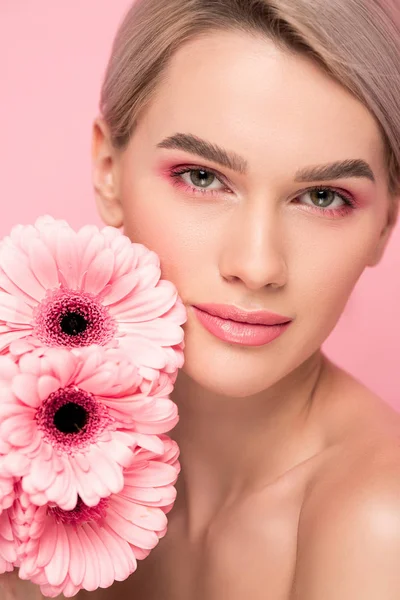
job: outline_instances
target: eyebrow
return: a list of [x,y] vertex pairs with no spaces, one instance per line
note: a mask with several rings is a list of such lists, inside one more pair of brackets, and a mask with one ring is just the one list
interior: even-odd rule
[[[248,169],[248,164],[245,159],[232,151],[228,151],[221,147],[206,140],[200,138],[192,134],[178,133],[166,138],[157,144],[157,148],[172,149],[176,149],[191,153],[230,169],[241,174],[246,174]],[[375,177],[373,171],[366,161],[359,159],[347,159],[327,164],[302,168],[296,172],[294,180],[297,182],[310,182],[322,180],[332,180],[351,177],[366,178],[375,183]]]

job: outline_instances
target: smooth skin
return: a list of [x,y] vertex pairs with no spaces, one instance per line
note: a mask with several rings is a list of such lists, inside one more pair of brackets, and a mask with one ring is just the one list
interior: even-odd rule
[[[93,180],[100,215],[106,224],[123,228],[132,241],[145,244],[160,255],[163,277],[174,281],[187,308],[185,363],[172,396],[179,406],[181,421],[171,434],[180,445],[182,470],[177,486],[177,501],[169,516],[169,533],[127,581],[80,597],[95,600],[340,600],[398,600],[400,596],[400,417],[392,408],[324,356],[319,348],[339,319],[352,290],[365,268],[379,263],[395,221],[393,207],[398,200],[389,196],[381,133],[372,115],[359,101],[305,57],[280,50],[267,39],[234,32],[215,32],[189,42],[175,53],[155,96],[141,115],[127,149],[118,152],[112,145],[106,123],[98,116],[93,127]],[[228,303],[248,310],[265,309],[294,318],[288,330],[268,345],[252,348],[226,343],[204,330],[190,306],[206,302]],[[159,147],[163,140],[178,133],[196,136],[235,155],[238,171],[189,150]],[[296,181],[298,171],[347,160],[364,160],[371,172],[342,173],[339,178]],[[169,170],[184,166],[193,170],[173,178]],[[339,191],[357,202],[348,212]],[[334,188],[319,195],[313,189],[317,185]]]

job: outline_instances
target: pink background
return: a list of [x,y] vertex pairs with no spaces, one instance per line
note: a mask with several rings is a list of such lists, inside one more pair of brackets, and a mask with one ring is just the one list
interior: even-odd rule
[[[131,0],[0,0],[0,60],[1,84],[0,119],[1,141],[0,145],[1,203],[0,237],[7,234],[12,225],[19,222],[28,224],[44,212],[68,220],[74,228],[89,222],[102,225],[96,212],[91,185],[90,144],[91,122],[97,111],[99,90],[114,33]],[[332,359],[352,373],[391,404],[400,408],[400,361],[397,355],[400,335],[400,319],[395,315],[400,306],[400,288],[398,276],[400,264],[400,224],[393,236],[383,262],[376,268],[367,270],[360,280],[337,327],[325,344],[325,350]]]

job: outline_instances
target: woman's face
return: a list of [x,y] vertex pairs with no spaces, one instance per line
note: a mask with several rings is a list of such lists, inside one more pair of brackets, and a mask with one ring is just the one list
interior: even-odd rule
[[[125,235],[159,253],[163,277],[174,282],[189,312],[185,329],[185,372],[208,390],[236,397],[258,393],[282,379],[317,351],[338,320],[351,291],[366,266],[377,262],[390,230],[386,226],[389,201],[384,163],[384,149],[378,127],[367,109],[306,58],[280,51],[270,41],[238,33],[218,32],[186,44],[173,57],[153,100],[142,114],[126,151],[107,154],[105,141],[97,131],[94,168],[101,215],[105,221],[115,224],[115,215],[121,211]],[[271,343],[252,347],[226,342],[209,333],[198,320],[192,306],[204,303],[228,304],[248,310],[265,309],[294,319],[286,331]],[[231,167],[201,153],[209,144],[237,157]],[[186,142],[186,150],[165,141],[179,134],[180,143]],[[102,198],[102,182],[107,181],[107,199]],[[194,135],[200,148],[187,145]],[[329,173],[311,174],[312,169]],[[335,168],[332,163],[348,163]]]

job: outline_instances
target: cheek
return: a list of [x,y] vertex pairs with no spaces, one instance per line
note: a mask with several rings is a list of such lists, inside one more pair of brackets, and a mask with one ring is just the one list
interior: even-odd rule
[[178,200],[171,194],[165,194],[165,188],[157,190],[157,182],[145,187],[139,183],[127,185],[123,188],[122,200],[124,209],[124,232],[133,242],[140,243],[157,253],[160,258],[163,278],[168,279],[174,283],[182,297],[193,288],[193,282],[199,281],[205,272],[206,264],[210,265],[208,258],[213,252],[213,241],[215,237],[210,229],[209,220],[198,211]]
[[339,318],[349,298],[353,289],[366,266],[371,250],[377,242],[376,226],[368,223],[354,223],[354,227],[343,228],[335,230],[325,230],[324,236],[320,239],[318,235],[313,235],[314,243],[305,247],[298,254],[292,272],[298,292],[296,305],[300,313],[305,319],[311,308],[313,316],[313,321],[319,327],[322,323],[326,324],[327,330],[331,329]]

